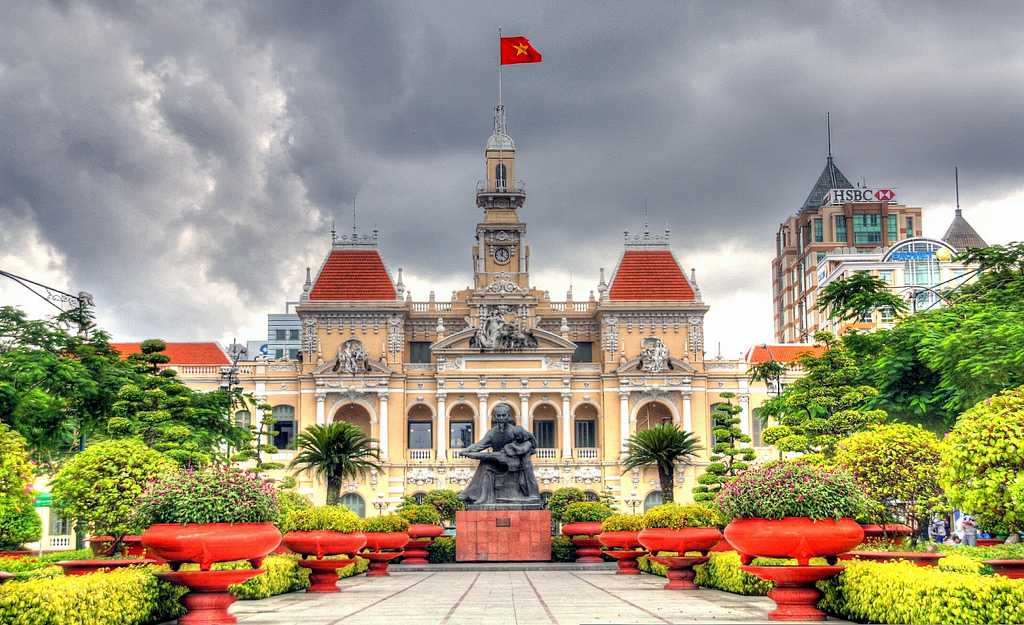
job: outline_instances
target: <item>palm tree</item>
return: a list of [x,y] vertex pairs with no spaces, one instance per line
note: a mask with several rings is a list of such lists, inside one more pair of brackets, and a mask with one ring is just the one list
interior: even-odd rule
[[699,444],[699,438],[671,423],[665,423],[639,432],[629,438],[628,445],[628,453],[623,462],[623,467],[628,470],[639,467],[655,465],[658,469],[659,480],[664,502],[674,502],[674,468],[676,463],[689,464],[692,457],[703,448]]
[[329,505],[337,502],[343,480],[360,478],[373,469],[381,470],[380,453],[376,440],[371,438],[359,427],[351,423],[340,421],[325,425],[312,425],[299,434],[297,438],[298,453],[288,467],[297,471],[309,470],[327,482],[327,497]]

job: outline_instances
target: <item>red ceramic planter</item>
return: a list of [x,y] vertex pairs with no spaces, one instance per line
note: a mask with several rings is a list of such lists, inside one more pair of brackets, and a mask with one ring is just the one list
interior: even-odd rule
[[280,544],[281,534],[272,523],[243,523],[239,524],[215,523],[211,524],[156,524],[149,527],[142,535],[142,543],[153,554],[169,562],[175,571],[183,562],[197,562],[203,571],[208,571],[211,565],[216,562],[247,560],[257,569],[264,558]]
[[408,533],[410,540],[405,549],[405,553],[402,562],[404,564],[424,565],[427,564],[428,548],[435,538],[443,534],[444,530],[441,526],[426,524],[412,524],[409,528]]
[[687,552],[694,551],[705,553],[709,551],[722,540],[722,533],[716,528],[682,528],[678,529],[662,528],[648,528],[639,532],[638,539],[643,546],[653,554],[660,552],[674,552],[681,556]]
[[257,569],[240,569],[234,570],[174,572],[156,573],[159,578],[187,587],[190,591],[181,598],[181,603],[186,607],[187,613],[176,621],[180,625],[229,625],[237,622],[237,618],[227,612],[228,608],[235,601],[235,597],[227,590],[231,585],[243,583],[265,571]]
[[403,555],[402,551],[373,551],[360,553],[360,557],[370,560],[367,572],[367,577],[384,576],[390,576],[388,570],[389,562],[394,559]]
[[1005,539],[995,538],[978,538],[976,541],[977,546],[981,547],[985,547],[998,545],[1004,543]]
[[62,567],[65,575],[72,576],[82,575],[119,568],[157,564],[157,561],[148,559],[102,559],[98,560],[72,560],[60,561],[55,564]]
[[395,550],[404,548],[410,539],[409,533],[401,532],[391,532],[387,533],[373,532],[365,532],[366,540],[365,548],[372,551],[377,552],[387,550]]
[[705,556],[651,556],[651,560],[667,567],[666,576],[668,580],[663,588],[673,590],[690,590],[699,588],[693,582],[695,575],[694,566],[708,562],[709,557]]
[[14,558],[18,558],[29,557],[33,555],[33,552],[29,550],[8,550],[6,551],[0,551],[0,557]]
[[617,575],[639,575],[641,572],[637,563],[638,558],[648,553],[643,550],[606,550],[604,553],[617,561]]
[[815,607],[822,593],[815,586],[816,582],[835,576],[843,570],[840,566],[740,566],[742,570],[774,584],[768,595],[778,607],[768,615],[771,620],[788,621],[822,621],[826,619],[826,614]]
[[602,533],[602,522],[574,522],[562,526],[562,534],[570,537],[576,553],[576,563],[590,563],[603,562],[601,555],[601,543],[594,537]]
[[639,531],[613,531],[609,532],[603,532],[596,537],[600,543],[607,549],[611,550],[615,549],[630,550],[634,550],[641,545],[637,537]]
[[807,566],[812,557],[826,557],[833,558],[855,547],[863,541],[864,530],[852,519],[814,521],[804,517],[789,517],[782,519],[735,519],[725,529],[724,536],[739,553],[743,563],[748,564],[753,557],[795,558],[800,566]]
[[105,535],[103,536],[94,536],[89,538],[89,546],[93,553],[100,556],[122,555],[127,556],[141,556],[145,554],[145,548],[139,535],[127,535],[122,537],[120,553],[116,554],[111,553],[115,539],[113,536]]
[[353,559],[317,559],[315,560],[299,560],[299,565],[310,570],[310,578],[311,584],[306,593],[335,593],[340,592],[337,583],[339,579],[337,571],[353,563]]
[[876,551],[854,551],[840,555],[841,560],[858,559],[879,562],[894,562],[902,560],[911,562],[918,566],[935,566],[944,555],[943,553],[920,552],[898,552]]
[[286,533],[283,538],[283,543],[293,552],[322,559],[326,555],[354,555],[366,544],[367,538],[362,532],[350,533],[344,533],[327,530],[320,531],[294,531]]
[[14,579],[15,575],[7,572],[0,571],[0,585],[7,581]]
[[1024,579],[1024,559],[994,559],[982,561],[983,563],[991,567],[995,573],[1011,579]]

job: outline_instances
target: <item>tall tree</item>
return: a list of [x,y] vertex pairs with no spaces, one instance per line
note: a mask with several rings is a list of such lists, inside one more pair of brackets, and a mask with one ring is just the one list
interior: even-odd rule
[[890,291],[887,283],[880,279],[865,272],[856,272],[851,276],[831,282],[818,295],[816,307],[819,311],[826,313],[832,320],[850,321],[858,319],[880,308],[890,308],[896,316],[901,316],[907,312],[907,302],[900,296]]
[[381,471],[379,450],[375,441],[355,425],[341,420],[327,425],[312,425],[301,432],[297,439],[298,453],[289,465],[291,469],[311,471],[327,483],[328,504],[336,503],[339,498],[341,486],[345,478],[358,479],[373,470]]
[[751,442],[751,437],[742,432],[738,415],[743,411],[740,407],[732,403],[733,393],[725,392],[720,395],[727,401],[716,405],[712,415],[714,438],[713,452],[710,457],[710,463],[703,474],[698,479],[698,484],[693,490],[695,501],[713,501],[724,485],[748,468],[748,462],[755,459],[756,453],[750,446],[743,447],[739,444]]
[[621,466],[627,470],[644,466],[657,466],[660,486],[664,502],[674,502],[674,473],[676,464],[689,464],[694,455],[702,449],[698,438],[689,432],[680,429],[672,423],[664,423],[636,433],[628,440],[628,453]]

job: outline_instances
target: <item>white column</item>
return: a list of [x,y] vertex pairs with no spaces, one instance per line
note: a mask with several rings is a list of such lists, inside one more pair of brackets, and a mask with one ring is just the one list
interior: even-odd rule
[[381,451],[381,457],[386,460],[389,455],[389,445],[388,441],[389,427],[389,398],[387,392],[382,392],[378,394],[379,404],[378,416],[379,426],[379,443]]
[[744,395],[739,395],[739,401],[742,411],[740,415],[740,424],[742,433],[748,436],[752,434],[752,430],[751,417],[749,407],[749,395],[742,394]]
[[693,429],[692,408],[691,403],[692,394],[688,393],[683,393],[683,429],[692,433]]
[[326,393],[316,393],[316,423],[319,425],[325,425],[326,423],[325,407]]
[[630,433],[629,414],[629,392],[620,392],[620,410],[619,408],[621,450],[624,454],[628,449],[628,441]]
[[478,394],[478,431],[475,438],[478,440],[489,431],[488,418],[489,420],[487,396],[486,394]]
[[562,427],[562,459],[568,459],[572,457],[571,436],[571,420],[570,407],[571,393],[564,393],[561,395],[562,401],[561,409]]
[[529,431],[530,427],[529,400],[529,393],[520,393],[519,397],[520,399],[520,425],[525,429]]
[[448,433],[446,407],[446,395],[443,393],[438,393],[437,398],[437,413],[436,452],[436,460],[442,460],[446,459],[447,453]]

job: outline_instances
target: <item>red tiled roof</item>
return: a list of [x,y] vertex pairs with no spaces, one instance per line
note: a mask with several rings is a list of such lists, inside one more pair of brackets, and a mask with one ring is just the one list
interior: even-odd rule
[[628,250],[624,254],[611,284],[609,295],[610,300],[643,301],[695,300],[695,293],[670,250]]
[[333,250],[311,289],[309,297],[312,300],[393,300],[397,297],[395,289],[378,251],[350,250]]
[[794,362],[804,355],[809,354],[815,356],[821,356],[827,349],[822,345],[798,344],[775,345],[757,345],[748,350],[746,360],[748,364],[759,364],[772,360],[785,363]]
[[[163,353],[170,358],[170,364],[183,365],[226,365],[230,362],[217,343],[211,342],[166,342],[167,348]],[[131,353],[140,353],[140,343],[111,343],[111,347],[118,352],[122,358],[127,358]]]

